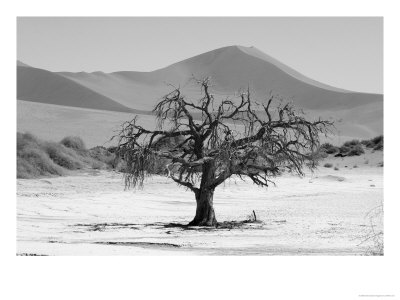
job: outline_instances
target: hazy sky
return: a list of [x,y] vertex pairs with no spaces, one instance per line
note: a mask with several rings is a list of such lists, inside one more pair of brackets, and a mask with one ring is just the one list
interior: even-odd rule
[[280,18],[276,17],[250,18],[95,18],[17,18],[17,58],[27,64],[52,71],[101,71],[108,72],[125,70],[144,71],[151,71],[204,52],[229,45],[254,46],[307,76],[324,83],[353,91],[383,93],[383,18]]

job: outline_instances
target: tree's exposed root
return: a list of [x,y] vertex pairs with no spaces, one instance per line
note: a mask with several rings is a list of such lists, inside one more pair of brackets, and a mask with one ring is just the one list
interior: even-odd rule
[[245,220],[241,221],[227,221],[218,223],[217,228],[222,229],[232,229],[241,228],[245,227],[250,224],[263,224],[263,222],[258,220]]
[[217,227],[218,222],[217,222],[215,218],[211,220],[207,220],[207,219],[199,221],[195,220],[191,221],[188,225],[189,226],[208,227]]
[[218,222],[213,226],[205,225],[207,226],[198,225],[184,224],[172,223],[164,225],[165,228],[180,228],[186,230],[205,230],[226,229],[234,229],[246,227],[252,228],[251,224],[258,224],[262,226],[263,222],[259,220],[246,219],[248,220],[236,221],[230,221]]

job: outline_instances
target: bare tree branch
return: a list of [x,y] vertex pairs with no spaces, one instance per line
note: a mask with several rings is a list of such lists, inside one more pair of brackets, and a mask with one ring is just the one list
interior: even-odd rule
[[[179,184],[196,192],[200,188],[205,166],[212,167],[213,173],[208,175],[207,187],[213,189],[233,175],[250,178],[257,185],[268,186],[272,178],[285,171],[289,171],[302,176],[304,166],[312,169],[316,167],[315,157],[314,153],[319,145],[319,135],[329,133],[333,123],[325,120],[308,120],[303,113],[295,110],[293,105],[272,95],[265,101],[256,101],[252,99],[249,87],[234,98],[216,99],[212,92],[209,77],[200,80],[194,79],[195,84],[199,85],[202,97],[197,103],[188,100],[182,95],[179,87],[174,87],[170,93],[164,96],[154,109],[158,123],[157,131],[146,129],[137,124],[137,118],[123,124],[121,130],[117,135],[118,141],[117,153],[127,162],[126,180],[127,185],[140,186],[151,170],[152,162],[158,159],[166,159],[169,163],[168,171],[170,178]],[[166,149],[159,149],[166,140],[180,138],[179,142]]]

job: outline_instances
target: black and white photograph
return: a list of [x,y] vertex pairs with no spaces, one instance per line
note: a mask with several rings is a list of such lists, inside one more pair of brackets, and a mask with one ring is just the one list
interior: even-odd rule
[[205,1],[200,2],[164,1],[30,1],[19,0],[7,7],[2,15],[3,114],[2,119],[2,213],[2,278],[4,299],[312,299],[337,300],[389,298],[398,299],[400,291],[396,282],[398,267],[398,152],[398,72],[399,68],[398,17],[394,6],[370,0],[323,3],[313,0],[276,2],[251,0],[244,2]]
[[[383,123],[383,18],[362,18],[163,18],[19,17],[17,24],[17,255],[384,255],[383,160],[384,146]],[[189,49],[173,46],[182,34],[194,42]],[[286,49],[293,47],[293,38],[302,39],[292,57]],[[321,52],[332,57],[330,61],[322,61]],[[310,39],[317,41],[319,45],[309,44]]]

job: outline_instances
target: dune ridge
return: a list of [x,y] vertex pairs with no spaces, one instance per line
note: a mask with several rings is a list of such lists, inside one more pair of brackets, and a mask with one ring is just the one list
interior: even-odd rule
[[[254,47],[229,46],[210,51],[178,62],[163,68],[149,72],[123,71],[109,73],[99,72],[52,72],[35,68],[30,69],[30,76],[25,75],[27,71],[18,73],[19,82],[18,90],[23,90],[27,80],[44,85],[51,78],[43,76],[43,72],[47,72],[67,79],[63,84],[59,84],[51,89],[46,89],[38,96],[36,90],[25,91],[23,100],[38,101],[40,97],[46,99],[50,97],[54,99],[53,103],[70,106],[80,106],[70,99],[75,99],[77,92],[66,89],[63,85],[71,85],[71,81],[77,84],[88,89],[97,96],[99,102],[107,102],[116,110],[126,109],[118,105],[130,108],[148,111],[152,109],[159,99],[170,90],[168,83],[181,87],[188,97],[198,97],[198,89],[187,83],[190,76],[201,77],[210,75],[213,79],[215,92],[223,94],[232,94],[249,85],[254,93],[255,97],[262,98],[270,91],[292,99],[298,107],[317,110],[352,108],[372,103],[378,103],[383,101],[383,95],[366,93],[354,92],[327,85],[305,76]],[[88,100],[95,97],[86,90],[80,97],[81,101],[91,103],[84,106],[90,108],[99,108],[87,106],[96,104]],[[22,61],[17,64],[23,67]]]
[[181,87],[183,95],[195,101],[199,98],[199,87],[188,81],[190,77],[212,76],[213,90],[217,96],[233,95],[241,88],[250,87],[254,99],[264,100],[270,92],[283,96],[294,102],[295,106],[306,110],[312,118],[321,116],[336,121],[339,136],[356,137],[365,137],[383,134],[383,95],[354,92],[330,86],[305,76],[254,47],[228,46],[203,53],[183,60],[163,68],[148,72],[122,71],[109,73],[99,72],[53,72],[28,66],[22,62],[17,61],[17,99],[71,107],[78,107],[150,115],[152,109],[162,96],[171,91],[169,84]]
[[17,99],[38,102],[87,108],[126,112],[130,111],[130,109],[117,102],[90,89],[64,77],[52,72],[31,67],[17,66]]

